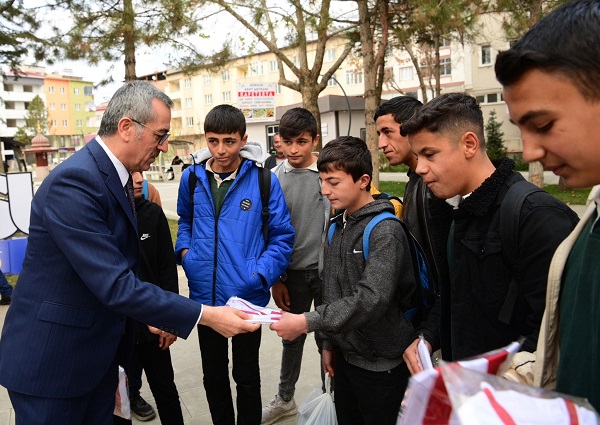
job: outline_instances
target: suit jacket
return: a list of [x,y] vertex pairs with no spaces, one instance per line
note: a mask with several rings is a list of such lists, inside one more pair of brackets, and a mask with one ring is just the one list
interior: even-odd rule
[[30,231],[25,258],[11,306],[7,313],[0,341],[0,384],[13,391],[39,397],[60,398],[75,397],[89,393],[116,363],[119,351],[126,352],[133,339],[133,319],[149,324],[185,338],[195,326],[200,313],[201,304],[141,281],[136,275],[140,252],[134,216],[115,167],[96,140],[92,140],[89,144],[59,166],[43,181],[32,202]]

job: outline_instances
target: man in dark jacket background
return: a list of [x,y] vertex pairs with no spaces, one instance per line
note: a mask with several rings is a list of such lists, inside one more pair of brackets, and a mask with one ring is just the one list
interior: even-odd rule
[[535,351],[540,324],[544,310],[546,286],[549,265],[555,249],[574,227],[578,220],[576,214],[562,202],[542,191],[533,192],[525,200],[517,216],[509,220],[519,221],[518,241],[509,241],[510,245],[518,248],[518,293],[508,320],[501,320],[501,312],[508,297],[509,287],[514,274],[512,267],[507,261],[508,253],[500,238],[500,207],[509,188],[524,178],[520,174],[513,172],[514,162],[507,158],[492,163],[486,153],[481,109],[473,97],[460,93],[451,93],[438,97],[422,107],[413,118],[402,125],[402,133],[408,135],[413,150],[418,156],[417,172],[435,195],[454,205],[453,222],[448,239],[448,255],[450,270],[450,286],[448,291],[442,292],[442,323],[449,334],[449,346],[442,346],[445,358],[457,360],[502,347],[524,336],[523,350]]

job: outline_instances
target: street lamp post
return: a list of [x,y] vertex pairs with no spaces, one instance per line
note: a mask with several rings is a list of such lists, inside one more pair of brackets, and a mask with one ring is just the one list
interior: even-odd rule
[[347,95],[343,87],[336,78],[332,75],[330,78],[339,86],[342,91],[345,98],[347,104],[348,114],[348,130],[347,135],[350,136],[351,126],[351,107],[348,96]]

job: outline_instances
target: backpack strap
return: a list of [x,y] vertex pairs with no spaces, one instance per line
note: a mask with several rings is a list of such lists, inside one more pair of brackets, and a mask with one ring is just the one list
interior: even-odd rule
[[370,236],[373,229],[377,224],[384,220],[389,219],[394,219],[399,221],[398,217],[391,213],[387,211],[383,211],[374,216],[367,225],[364,231],[363,236],[363,255],[366,261],[369,257],[370,245]]
[[260,193],[261,194],[262,208],[261,212],[262,220],[262,227],[264,240],[266,245],[268,235],[268,230],[270,214],[269,205],[270,194],[271,176],[271,172],[268,168],[258,167],[258,173]]
[[195,165],[190,169],[190,173],[188,174],[188,178],[189,202],[191,207],[190,211],[191,211],[190,225],[191,233],[193,234],[194,210],[194,195],[195,189],[198,179],[197,175],[195,173]]
[[507,296],[503,304],[498,317],[499,321],[509,325],[519,294],[519,251],[518,253],[520,218],[522,206],[525,200],[530,194],[543,191],[540,188],[526,180],[520,180],[512,185],[508,190],[500,206],[500,220],[499,229],[503,255],[508,262],[512,272],[512,278],[508,290]]

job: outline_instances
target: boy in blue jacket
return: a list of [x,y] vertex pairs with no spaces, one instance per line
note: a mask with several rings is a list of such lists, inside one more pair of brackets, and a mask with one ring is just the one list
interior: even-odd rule
[[[270,298],[270,288],[284,272],[289,262],[294,240],[294,231],[279,181],[273,176],[270,184],[268,232],[266,241],[263,232],[262,203],[256,162],[262,160],[262,148],[258,145],[247,142],[245,117],[239,109],[229,105],[219,105],[211,110],[205,118],[204,130],[208,148],[194,154],[194,164],[186,169],[181,178],[178,200],[179,228],[175,251],[188,279],[190,298],[218,306],[224,305],[230,297],[237,296],[260,306],[266,306]],[[206,326],[198,326],[204,385],[213,423],[234,425],[235,418],[229,380],[228,340]],[[237,400],[238,424],[260,424],[262,407],[260,389],[259,354],[261,329],[240,337],[232,337],[233,377],[237,385]],[[190,193],[190,178],[194,179],[193,194]]]

